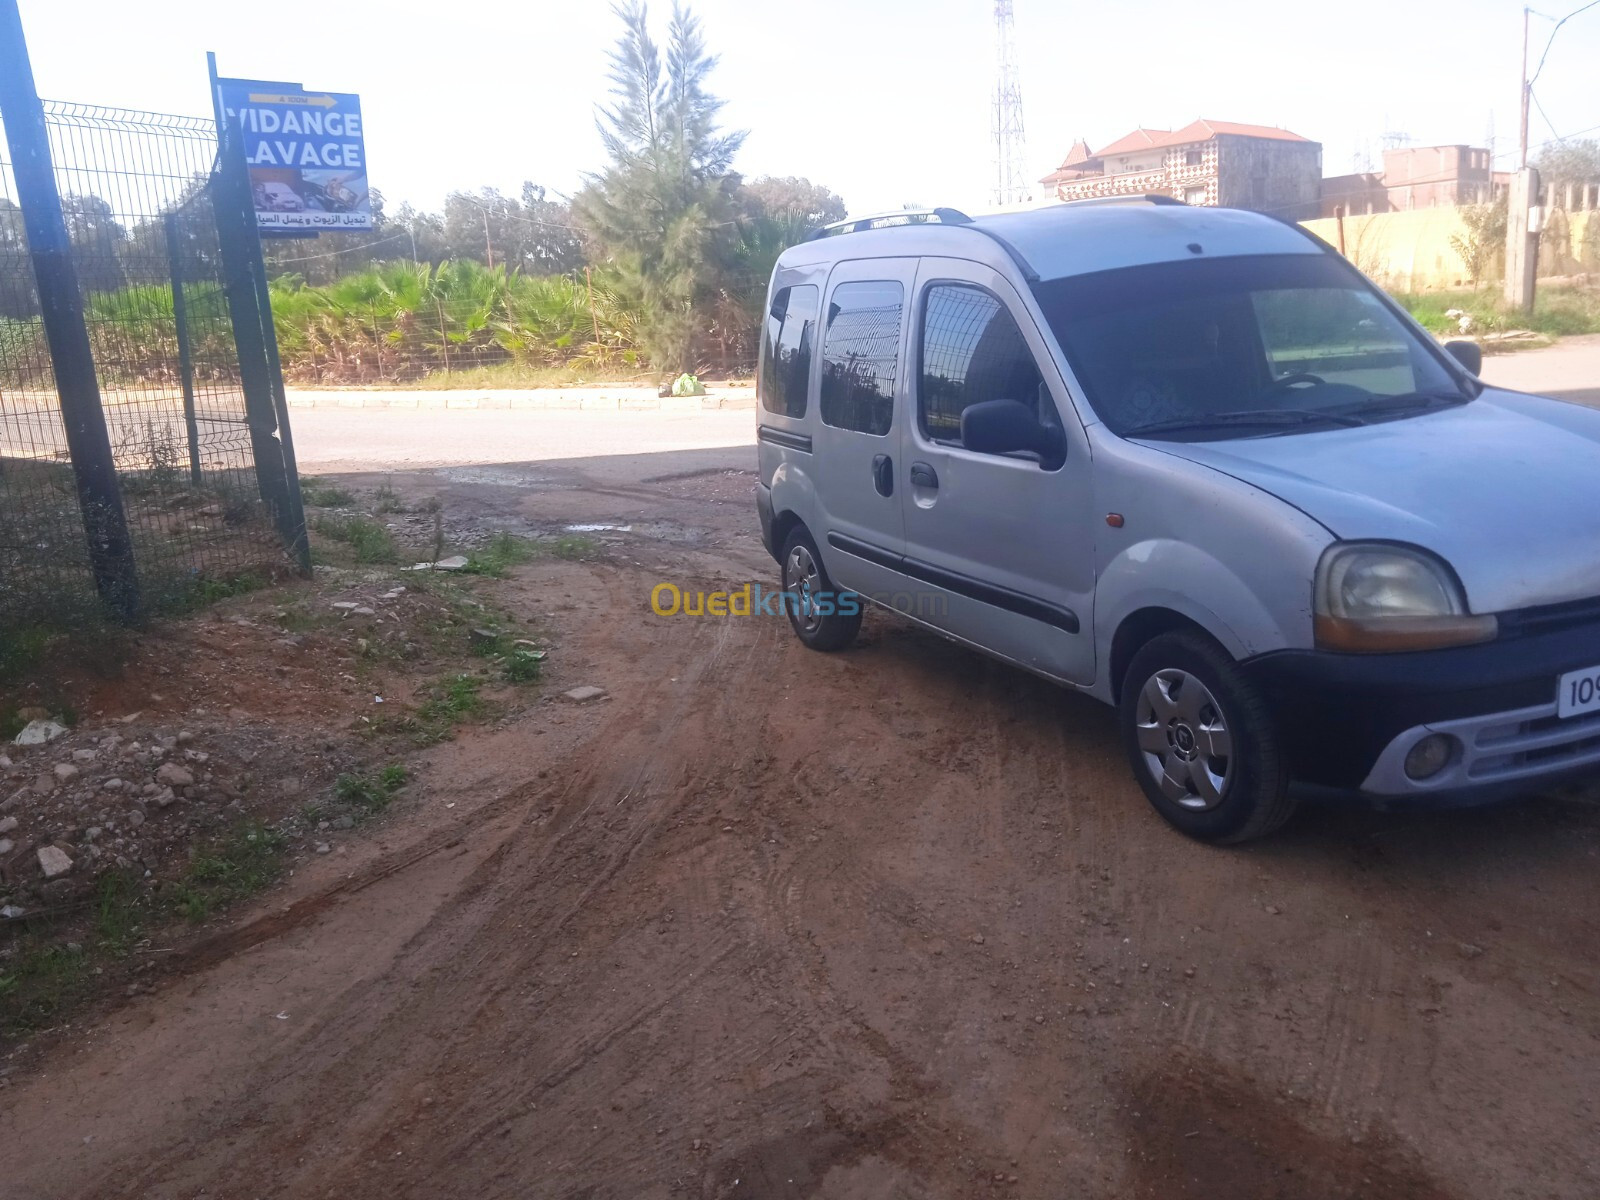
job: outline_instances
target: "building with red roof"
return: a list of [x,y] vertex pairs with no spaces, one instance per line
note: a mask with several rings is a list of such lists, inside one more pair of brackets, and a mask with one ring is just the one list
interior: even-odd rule
[[1318,216],[1321,192],[1321,145],[1282,128],[1200,119],[1176,131],[1138,128],[1095,152],[1082,140],[1075,142],[1060,167],[1041,181],[1062,200],[1154,193],[1170,195],[1189,204],[1246,208],[1298,221]]

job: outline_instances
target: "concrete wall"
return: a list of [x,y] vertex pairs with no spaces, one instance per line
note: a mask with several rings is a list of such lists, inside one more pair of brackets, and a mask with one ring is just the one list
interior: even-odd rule
[[1218,154],[1218,205],[1251,209],[1293,220],[1313,219],[1320,210],[1322,168],[1320,144],[1221,135],[1214,139]]
[[[1430,208],[1417,210],[1302,221],[1303,226],[1342,251],[1358,269],[1392,291],[1427,291],[1471,287],[1471,281],[1460,254],[1451,241],[1452,235],[1466,237],[1466,228],[1457,208]],[[1541,277],[1600,272],[1600,213],[1592,211],[1572,213],[1556,210],[1548,214],[1540,248],[1539,273]],[[1486,279],[1499,279],[1503,273],[1503,248],[1491,254]]]

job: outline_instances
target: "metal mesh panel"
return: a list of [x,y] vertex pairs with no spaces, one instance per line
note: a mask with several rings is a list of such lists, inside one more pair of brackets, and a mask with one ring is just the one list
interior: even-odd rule
[[[222,272],[209,180],[216,151],[215,127],[209,120],[46,102],[45,111],[57,181],[145,606],[153,611],[183,604],[207,587],[253,570],[276,570],[287,562],[260,498]],[[0,582],[0,619],[59,614],[63,606],[93,606],[95,597],[62,419],[10,164],[0,161]]]

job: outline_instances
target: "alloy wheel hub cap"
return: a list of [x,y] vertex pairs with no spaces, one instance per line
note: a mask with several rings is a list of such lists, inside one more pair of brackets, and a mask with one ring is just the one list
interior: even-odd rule
[[1142,686],[1136,705],[1136,735],[1143,765],[1164,797],[1183,808],[1203,812],[1221,804],[1232,781],[1232,735],[1220,705],[1198,677],[1176,668],[1156,672]]

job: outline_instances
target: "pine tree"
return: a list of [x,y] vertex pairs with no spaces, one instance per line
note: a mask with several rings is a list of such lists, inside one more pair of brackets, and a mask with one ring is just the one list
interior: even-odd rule
[[611,106],[601,108],[596,119],[610,163],[588,179],[573,205],[597,256],[611,261],[634,286],[642,312],[641,339],[656,369],[665,375],[695,368],[696,341],[737,237],[734,198],[740,182],[731,165],[745,134],[720,130],[717,119],[723,103],[708,91],[705,84],[718,59],[707,51],[697,19],[675,2],[668,30],[665,60],[649,33],[648,10],[643,0],[628,0],[613,7],[625,29],[611,55]]

